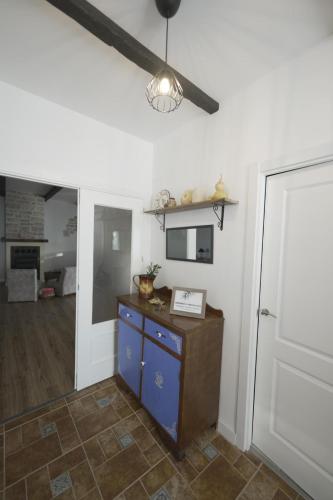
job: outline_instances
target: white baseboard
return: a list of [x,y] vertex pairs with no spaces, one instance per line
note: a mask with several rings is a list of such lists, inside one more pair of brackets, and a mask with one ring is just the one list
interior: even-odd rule
[[220,419],[219,418],[217,428],[218,432],[224,436],[230,443],[235,444],[236,442],[236,434],[234,430],[232,429],[227,425]]

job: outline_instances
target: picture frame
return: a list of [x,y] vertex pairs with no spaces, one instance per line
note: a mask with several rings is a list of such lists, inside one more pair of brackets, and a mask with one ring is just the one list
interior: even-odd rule
[[206,308],[206,304],[207,290],[201,289],[188,288],[180,287],[174,287],[172,291],[172,296],[170,308],[170,314],[188,317],[203,319],[205,318]]

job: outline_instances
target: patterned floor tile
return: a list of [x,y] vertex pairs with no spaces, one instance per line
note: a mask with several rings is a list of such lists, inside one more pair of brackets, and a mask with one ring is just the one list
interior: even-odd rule
[[[54,498],[61,500],[176,500],[236,500],[294,500],[297,496],[293,489],[253,455],[248,452],[243,453],[211,428],[198,437],[186,451],[186,457],[181,461],[175,460],[163,442],[153,421],[132,395],[117,388],[113,379],[108,379],[58,402],[19,418],[0,428],[0,500],[48,500]],[[6,479],[2,478],[6,470]]]
[[70,471],[70,475],[76,499],[82,499],[86,493],[96,487],[96,484],[87,461],[85,461]]
[[215,447],[211,444],[207,444],[202,450],[202,452],[206,455],[209,460],[213,460],[219,454]]
[[160,489],[160,490],[155,493],[155,494],[151,496],[151,500],[171,500],[171,499],[167,491],[163,488]]
[[109,397],[104,397],[106,398],[99,399],[97,400],[97,404],[98,404],[100,408],[104,408],[110,405],[111,403],[111,398]]
[[167,458],[166,458],[163,460],[145,475],[141,480],[144,487],[150,496],[158,490],[174,475],[177,473]]
[[215,439],[213,439],[212,443],[219,451],[230,463],[234,463],[240,456],[241,452],[237,447],[233,445],[225,439],[222,435],[218,435]]
[[243,453],[236,461],[234,464],[234,466],[242,475],[246,480],[249,480],[253,475],[256,472],[257,468]]
[[125,435],[119,438],[119,440],[123,448],[127,448],[133,444],[135,442],[134,439],[131,435],[132,434],[125,434]]
[[235,500],[246,484],[246,482],[242,476],[230,464],[224,457],[220,456],[213,461],[212,461],[204,471],[195,479],[191,485],[195,495],[200,500]]
[[5,471],[6,469],[6,484],[8,485],[13,483],[23,477],[44,466],[49,462],[56,459],[57,457],[61,456],[62,452],[57,434],[53,434],[41,439],[11,455],[7,457]]
[[5,499],[8,500],[25,500],[26,498],[26,490],[25,481],[23,480],[10,487],[5,490]]
[[124,492],[124,498],[127,500],[148,500],[148,496],[143,487],[140,481],[137,481],[134,485]]
[[55,478],[63,473],[72,469],[84,461],[86,458],[82,447],[79,447],[66,454],[49,464],[48,467],[51,480]]
[[119,416],[116,413],[112,406],[108,406],[104,408],[100,408],[96,411],[82,418],[76,422],[76,426],[80,436],[83,441],[85,441],[104,430],[111,426],[120,420]]
[[65,472],[51,481],[51,490],[53,497],[55,497],[59,496],[67,490],[72,488],[72,482],[70,476],[68,472]]
[[32,499],[36,500],[39,499],[47,499],[51,497],[50,480],[48,472],[46,467],[28,476],[26,481],[27,489],[27,495],[29,500]]
[[57,432],[57,427],[55,423],[54,422],[50,422],[50,423],[41,424],[41,428],[40,433],[41,431],[41,437],[45,438],[45,437],[49,435]]
[[104,498],[107,499],[111,499],[115,497],[134,482],[148,470],[149,466],[136,444],[117,454],[100,466],[95,471],[95,478]]

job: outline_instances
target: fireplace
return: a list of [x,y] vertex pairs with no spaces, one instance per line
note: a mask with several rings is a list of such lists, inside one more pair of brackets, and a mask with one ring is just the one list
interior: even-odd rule
[[40,246],[11,246],[11,255],[10,264],[12,269],[37,269],[37,279],[40,279]]

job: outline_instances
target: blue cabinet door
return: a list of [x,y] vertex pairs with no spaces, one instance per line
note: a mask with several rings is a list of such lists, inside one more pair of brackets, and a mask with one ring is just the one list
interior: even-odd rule
[[152,342],[145,338],[144,343],[143,360],[144,362],[141,399],[142,403],[151,414],[176,442],[177,436],[179,405],[180,372],[181,362]]
[[142,337],[141,334],[129,326],[120,319],[118,322],[118,371],[119,373],[127,384],[139,398],[141,372]]

